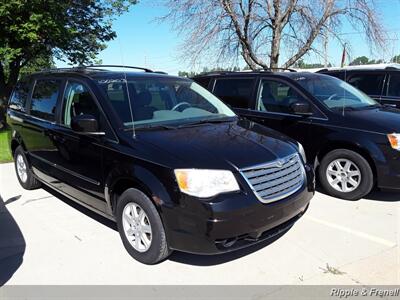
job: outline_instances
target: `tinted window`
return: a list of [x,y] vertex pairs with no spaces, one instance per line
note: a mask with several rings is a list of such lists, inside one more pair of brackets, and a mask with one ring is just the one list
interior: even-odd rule
[[258,104],[257,109],[263,111],[279,112],[284,113],[292,113],[291,106],[294,102],[296,102],[302,98],[293,88],[282,82],[273,81],[269,80],[262,80],[258,97]]
[[314,75],[304,76],[300,75],[299,77],[294,79],[297,83],[305,89],[328,108],[331,109],[343,111],[345,109],[355,110],[356,109],[368,109],[380,106],[377,102],[362,92],[351,85],[343,81],[333,77],[322,75]]
[[217,79],[215,85],[214,90],[214,94],[220,98],[227,104],[235,108],[249,108],[249,104],[251,100],[251,95],[254,83],[254,79],[238,79]]
[[16,86],[16,87],[10,99],[9,106],[11,109],[24,112],[26,111],[25,106],[27,100],[29,95],[29,83],[27,82],[19,82]]
[[208,86],[210,82],[211,78],[209,77],[205,77],[203,78],[193,78],[193,80],[197,82],[200,85],[205,88],[208,88]]
[[343,80],[345,80],[345,72],[329,72],[327,73],[321,72],[322,74],[326,74],[337,78]]
[[388,92],[388,96],[391,96],[400,97],[400,75],[391,75],[389,85]]
[[50,121],[55,121],[55,112],[57,100],[59,93],[59,89],[61,81],[57,80],[38,80],[35,85],[32,97],[31,108],[31,115]]
[[64,99],[64,107],[62,120],[64,125],[69,127],[71,123],[71,119],[76,116],[86,114],[94,116],[99,122],[100,118],[100,112],[92,96],[87,88],[83,84],[76,82],[68,82],[65,90]]
[[384,74],[356,74],[358,75],[354,75],[349,78],[348,83],[349,83],[362,91],[368,95],[376,95],[380,96],[382,92],[382,86],[384,78]]

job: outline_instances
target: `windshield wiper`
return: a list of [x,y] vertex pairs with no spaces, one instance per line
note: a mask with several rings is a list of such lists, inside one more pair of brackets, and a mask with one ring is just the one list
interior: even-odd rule
[[[177,128],[176,126],[162,125],[143,125],[141,126],[135,127],[135,130],[150,130],[157,129],[172,130]],[[126,128],[125,131],[129,131],[133,129],[131,128]]]
[[352,111],[356,110],[355,108],[350,106],[341,107],[337,106],[339,107],[335,107],[332,109],[339,111],[344,111],[342,110],[347,111]]
[[237,119],[235,118],[237,117],[230,117],[228,118],[224,118],[210,119],[206,119],[198,121],[180,125],[176,128],[179,128],[190,127],[204,124],[223,123],[231,122]]

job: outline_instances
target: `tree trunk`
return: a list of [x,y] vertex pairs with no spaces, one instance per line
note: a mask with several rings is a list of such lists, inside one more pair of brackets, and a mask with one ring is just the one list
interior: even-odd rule
[[281,33],[279,30],[279,28],[275,28],[273,31],[273,34],[271,46],[270,66],[271,69],[275,69],[278,68],[279,64],[280,43],[281,39]]

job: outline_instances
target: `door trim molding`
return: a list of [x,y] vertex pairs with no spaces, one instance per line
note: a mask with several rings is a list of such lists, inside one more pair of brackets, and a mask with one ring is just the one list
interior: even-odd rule
[[58,169],[73,176],[83,180],[90,183],[94,185],[100,186],[100,182],[97,181],[87,177],[68,169],[56,164],[49,161],[35,154],[31,153],[28,154],[39,160],[48,164],[53,167]]

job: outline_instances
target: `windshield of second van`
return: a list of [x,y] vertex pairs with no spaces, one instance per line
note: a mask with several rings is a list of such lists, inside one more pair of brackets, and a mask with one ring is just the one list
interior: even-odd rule
[[236,118],[235,114],[232,110],[204,88],[190,80],[171,78],[126,78],[98,80],[98,83],[104,91],[110,102],[126,128],[134,127],[139,128],[163,125],[168,125],[172,126],[206,121],[209,120],[220,120]]
[[325,75],[319,75],[321,76],[300,77],[295,79],[297,82],[317,99],[330,109],[361,109],[379,106],[381,105],[362,92],[345,82],[336,78]]

